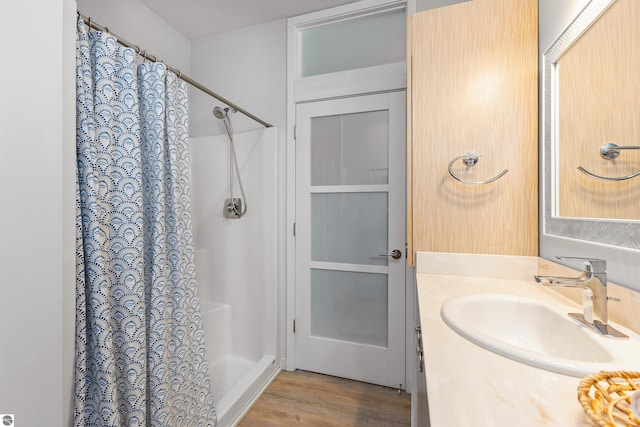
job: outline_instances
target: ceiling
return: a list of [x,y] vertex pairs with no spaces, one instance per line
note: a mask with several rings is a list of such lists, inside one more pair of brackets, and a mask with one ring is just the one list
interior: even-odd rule
[[179,0],[139,0],[164,20],[190,40],[214,35],[258,24],[299,15],[353,2],[356,0]]

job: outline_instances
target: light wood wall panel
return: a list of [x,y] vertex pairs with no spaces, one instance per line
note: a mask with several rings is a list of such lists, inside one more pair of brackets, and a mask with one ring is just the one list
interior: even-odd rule
[[[409,73],[411,87],[408,147],[411,175],[409,199],[412,213],[409,241],[414,245],[408,250],[412,256],[417,251],[453,252],[518,255],[537,255],[538,228],[537,83],[537,0],[474,0],[465,3],[418,13],[409,18],[411,55]],[[472,186],[457,182],[448,174],[447,167],[451,159],[472,150],[482,155],[476,167],[466,167],[458,160],[455,171],[468,180],[481,181],[494,176],[505,168],[510,171],[499,180],[488,185]]]
[[640,140],[640,2],[636,0],[618,0],[598,20],[559,60],[558,140],[559,146],[559,212],[560,216],[629,219],[640,219],[640,178],[617,182],[594,179],[577,170],[579,165],[596,174],[609,177],[625,176],[640,170],[640,150],[622,151],[616,160],[604,160],[599,153],[601,145],[611,142],[621,146],[639,146]]

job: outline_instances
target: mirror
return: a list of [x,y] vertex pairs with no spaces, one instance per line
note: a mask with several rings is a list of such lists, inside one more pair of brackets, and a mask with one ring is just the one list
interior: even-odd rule
[[[543,55],[541,99],[542,104],[541,191],[541,221],[540,252],[543,257],[552,258],[556,255],[598,257],[608,260],[610,280],[640,291],[640,176],[623,180],[607,180],[601,178],[618,178],[632,175],[640,170],[640,149],[622,149],[614,160],[601,157],[600,150],[605,143],[614,143],[620,146],[640,146],[640,30],[636,29],[640,16],[640,3],[636,0],[591,0]],[[541,13],[541,41],[545,27]],[[577,170],[580,165],[587,173]]]
[[556,126],[551,135],[558,152],[556,167],[558,178],[553,189],[557,193],[555,215],[563,217],[602,218],[640,220],[640,205],[637,201],[640,193],[640,93],[640,27],[637,23],[640,16],[640,2],[633,0],[618,0],[611,3],[571,44],[557,52],[558,58],[550,58],[553,104],[556,108],[551,122]]

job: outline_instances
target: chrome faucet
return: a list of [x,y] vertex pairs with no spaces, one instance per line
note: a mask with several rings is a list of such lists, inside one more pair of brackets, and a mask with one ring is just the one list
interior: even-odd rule
[[608,319],[607,304],[609,299],[619,301],[619,299],[613,298],[607,296],[607,286],[606,261],[601,259],[593,259],[573,257],[565,257],[557,256],[559,260],[579,261],[583,261],[583,271],[579,276],[574,278],[551,276],[534,276],[535,281],[545,286],[558,286],[580,288],[584,289],[583,300],[583,313],[568,313],[570,317],[590,328],[605,336],[620,338],[626,338],[628,337],[608,324]]

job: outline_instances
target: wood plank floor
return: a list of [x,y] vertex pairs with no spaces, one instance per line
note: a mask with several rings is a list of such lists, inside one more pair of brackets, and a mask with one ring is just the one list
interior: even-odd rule
[[410,395],[404,392],[399,393],[394,389],[303,371],[288,372],[283,370],[240,422],[237,427],[316,426],[333,426],[337,427],[366,426],[373,427],[378,426],[391,427],[410,426]]

